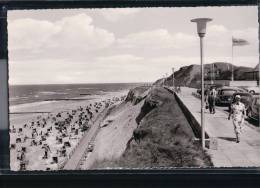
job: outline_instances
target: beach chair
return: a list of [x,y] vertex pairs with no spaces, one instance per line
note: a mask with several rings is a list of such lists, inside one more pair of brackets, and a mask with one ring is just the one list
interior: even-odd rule
[[16,148],[16,144],[11,144],[10,147],[10,149],[15,149]]
[[31,146],[37,146],[37,142],[33,139],[31,142]]
[[54,156],[56,157],[52,157],[52,161],[53,159],[52,163],[58,164],[58,157]]
[[90,128],[86,125],[87,124],[83,125],[82,130],[82,132],[84,132],[88,130]]
[[28,138],[28,136],[25,136],[23,142],[26,142]]
[[21,138],[16,138],[16,143],[21,143]]
[[63,139],[61,138],[58,139],[58,144],[59,144],[63,143]]
[[27,150],[26,147],[22,147],[22,152],[25,152],[25,154]]
[[61,156],[66,157],[67,156],[66,149],[65,148],[61,150]]
[[64,142],[64,146],[67,147],[71,147],[71,146],[70,142]]
[[44,141],[46,141],[46,137],[45,136],[41,136],[41,140]]
[[22,171],[26,170],[26,164],[25,163],[21,161],[20,164],[20,171]]

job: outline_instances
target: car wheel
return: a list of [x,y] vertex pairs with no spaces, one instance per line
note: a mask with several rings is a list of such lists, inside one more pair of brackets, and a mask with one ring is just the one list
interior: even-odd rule
[[256,93],[254,92],[256,91],[252,90],[250,91],[249,92],[249,93],[254,94]]

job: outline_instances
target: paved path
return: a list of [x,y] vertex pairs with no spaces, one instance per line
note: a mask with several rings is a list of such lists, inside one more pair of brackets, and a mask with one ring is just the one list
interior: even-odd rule
[[[205,129],[209,136],[217,139],[218,146],[217,150],[209,149],[207,151],[212,157],[212,161],[215,167],[260,167],[260,133],[248,126],[244,126],[240,143],[236,143],[235,135],[233,126],[232,121],[227,119],[228,117],[227,113],[217,109],[215,114],[210,114],[208,110],[206,110],[205,115]],[[188,108],[199,123],[201,122],[200,105],[201,105],[200,100],[192,95],[192,92],[196,92],[195,89],[189,88],[182,88],[182,92],[178,95],[187,108]]]
[[81,139],[79,144],[76,148],[73,154],[70,158],[65,165],[63,169],[66,170],[76,170],[80,161],[84,155],[85,152],[89,144],[93,138],[94,137],[96,136],[97,132],[99,129],[99,125],[101,121],[106,113],[107,109],[104,110],[104,111],[100,113],[94,123],[88,131],[84,134],[82,139]]

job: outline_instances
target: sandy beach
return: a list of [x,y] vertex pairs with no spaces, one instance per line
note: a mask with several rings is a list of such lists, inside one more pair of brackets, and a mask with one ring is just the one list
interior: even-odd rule
[[[123,90],[115,92],[107,92],[102,95],[93,95],[80,97],[81,100],[51,101],[47,101],[16,105],[17,106],[10,106],[10,156],[11,154],[10,165],[12,170],[58,170],[64,165],[72,153],[82,137],[91,125],[94,124],[96,117],[105,109],[117,102],[124,100],[128,90]],[[34,113],[18,114],[21,112],[47,112],[45,113]],[[43,157],[47,154],[47,158]]]

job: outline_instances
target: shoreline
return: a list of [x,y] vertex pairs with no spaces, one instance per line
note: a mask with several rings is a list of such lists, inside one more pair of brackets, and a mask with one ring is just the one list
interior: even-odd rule
[[[10,149],[10,165],[12,170],[19,170],[19,162],[16,158],[20,151],[22,146],[26,147],[28,151],[26,155],[28,155],[27,159],[29,160],[28,165],[28,170],[47,170],[43,168],[49,168],[52,170],[57,170],[59,165],[52,165],[50,161],[51,159],[45,161],[40,158],[43,156],[43,149],[39,146],[30,146],[28,142],[29,141],[18,143],[15,140],[19,137],[24,138],[24,135],[30,138],[31,129],[27,129],[22,126],[25,124],[30,124],[30,122],[36,122],[42,119],[47,118],[47,127],[53,130],[51,134],[47,139],[46,143],[50,146],[51,150],[55,151],[59,149],[62,145],[56,144],[55,137],[57,137],[58,133],[55,129],[54,123],[51,123],[50,116],[53,117],[53,115],[57,113],[61,113],[64,119],[66,119],[66,115],[75,111],[76,115],[73,117],[72,124],[74,124],[80,121],[81,113],[86,113],[80,109],[88,108],[90,107],[93,114],[94,121],[97,116],[102,112],[105,107],[106,101],[112,101],[119,97],[126,96],[129,90],[126,89],[115,92],[109,92],[105,95],[100,95],[86,96],[80,97],[87,100],[73,101],[65,101],[37,102],[32,105],[30,104],[21,104],[16,106],[16,108],[13,107],[12,110],[16,109],[23,112],[28,111],[40,111],[42,112],[47,110],[51,113],[47,115],[41,114],[9,114],[10,125],[10,129],[14,128],[18,131],[19,128],[24,130],[22,136],[19,136],[19,134],[10,132],[10,145],[14,143],[17,147],[17,149]],[[85,132],[81,132],[75,139],[71,140],[70,137],[74,135],[70,130],[67,134],[71,136],[64,139],[71,143],[71,147],[66,150],[69,156],[70,152],[74,150],[78,143],[81,139]],[[46,132],[46,128],[42,129],[40,126],[37,130],[39,133],[41,131]],[[95,104],[101,104],[100,108],[96,109]],[[62,159],[59,163],[64,161],[66,159]],[[53,153],[53,151],[51,155],[57,155]],[[39,137],[37,140],[41,140]],[[35,163],[34,161],[40,161]]]

